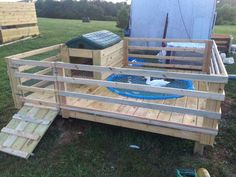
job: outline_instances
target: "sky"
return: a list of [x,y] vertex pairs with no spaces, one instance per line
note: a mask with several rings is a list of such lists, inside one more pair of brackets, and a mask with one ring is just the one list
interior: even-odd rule
[[131,2],[131,0],[107,0],[105,1],[115,2],[113,3],[120,2],[126,2],[130,4]]
[[[105,1],[115,2],[113,3],[120,2],[128,2],[130,5],[131,0],[107,0]],[[0,2],[14,2],[19,1],[21,0],[0,0]]]

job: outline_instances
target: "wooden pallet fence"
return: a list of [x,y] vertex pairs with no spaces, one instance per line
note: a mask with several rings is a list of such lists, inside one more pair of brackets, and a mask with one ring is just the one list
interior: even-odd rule
[[[144,62],[127,62],[131,66],[156,67],[159,68],[173,68],[189,70],[201,70],[205,72],[208,72],[210,62],[211,48],[212,41],[206,40],[193,40],[171,39],[165,39],[143,38],[125,38],[126,43],[127,47],[127,56],[123,57],[127,59],[128,57],[133,58],[145,60]],[[154,42],[158,43],[167,42],[173,42],[195,44],[200,44],[204,47],[200,48],[188,47],[153,47],[147,45]],[[171,54],[174,52],[188,52],[188,55],[191,55],[191,53],[197,53],[202,55],[200,56],[176,56]],[[164,51],[170,54],[169,56],[163,55],[158,55],[158,51]],[[154,54],[150,54],[151,50]],[[155,62],[150,62],[151,59]]]
[[[128,88],[134,90],[143,91],[147,91],[155,93],[160,93],[173,94],[173,93],[185,96],[189,96],[193,97],[204,98],[221,101],[224,100],[224,94],[214,93],[194,90],[188,90],[172,88],[162,88],[142,85],[136,84],[120,83],[108,81],[91,79],[77,78],[54,75],[49,75],[33,74],[29,73],[15,72],[15,77],[18,78],[24,78],[35,79],[39,80],[57,82],[78,84],[93,85],[105,87],[110,87],[127,89]],[[52,62],[51,63],[39,61],[17,60],[12,60],[13,65],[17,65],[25,63],[28,63],[28,65],[35,65],[39,66],[52,67],[56,69],[59,69],[56,67],[61,66],[58,68],[75,68],[79,69],[85,67],[85,68],[92,67],[90,68],[91,70],[94,66],[84,65],[86,66],[75,64],[71,64]],[[209,114],[208,116],[212,118],[216,117],[216,118],[220,119],[220,114],[218,113],[214,113],[213,115]],[[94,71],[98,72],[98,71],[102,72],[104,67],[95,66],[95,69]],[[123,74],[128,74],[126,73],[133,74],[131,69],[129,69],[129,71],[123,71]],[[110,67],[110,71],[117,69],[115,68],[114,68]],[[202,114],[200,115],[203,116],[207,116],[203,114]],[[172,110],[175,107],[171,107]],[[188,111],[189,114],[192,111]],[[199,112],[201,112],[200,109]],[[96,98],[95,96],[94,99]],[[157,109],[159,108],[154,108]]]
[[[220,103],[225,99],[224,86],[228,81],[228,76],[216,45],[214,41],[200,40],[157,39],[135,38],[125,38],[123,44],[123,49],[120,45],[108,50],[95,52],[91,50],[69,49],[61,44],[7,57],[9,75],[11,79],[11,84],[15,103],[27,104],[60,109],[63,117],[69,117],[80,118],[93,121],[126,127],[139,129],[178,137],[182,137],[196,141],[195,150],[200,153],[205,145],[212,145],[217,134],[219,121],[221,117]],[[174,88],[153,87],[148,85],[133,84],[107,81],[102,78],[85,78],[76,76],[68,75],[71,70],[96,73],[103,75],[119,74],[168,79],[177,79],[190,80],[197,84],[196,90],[189,90]],[[187,106],[179,103],[173,104],[176,100],[159,102],[152,102],[143,100],[129,99],[108,93],[103,95],[92,92],[81,91],[80,88],[93,89],[97,88],[102,89],[110,87],[156,93],[173,94],[180,95],[187,99],[186,104],[192,100],[198,104]],[[88,107],[83,107],[83,105],[75,105],[70,100],[86,100],[95,104],[108,105],[114,106],[119,105],[137,109],[150,110],[150,112],[155,112],[159,111],[162,115],[173,114],[183,116],[185,121],[190,122],[193,118],[202,121],[202,125],[198,124],[188,124],[163,120],[150,119],[134,115],[124,114],[118,112]],[[195,52],[200,53],[202,57],[193,57],[163,56],[163,60],[178,60],[183,63],[178,64],[166,63],[148,63],[149,66],[155,66],[163,69],[151,69],[148,67],[141,67],[129,66],[128,59],[130,52],[135,50],[144,50],[148,51],[157,50],[168,50],[174,52]],[[199,43],[203,44],[204,48],[193,48],[151,47],[130,45],[130,41],[137,41],[166,42],[186,42]],[[69,63],[70,56],[93,57],[98,63],[91,65]],[[47,58],[41,61],[24,59],[32,56],[59,49],[58,55]],[[115,55],[119,56],[122,52],[122,66],[128,66],[125,68],[101,64],[105,61],[110,61],[109,57]],[[189,65],[184,62],[189,60],[196,61],[200,61],[202,65]],[[33,94],[42,95],[48,95],[55,99],[45,99],[40,97],[34,97]],[[38,80],[38,83],[29,86],[23,83],[30,80]],[[38,67],[42,67],[41,71],[36,71],[31,74],[26,71]],[[52,87],[43,86],[46,83],[51,83]],[[155,60],[156,55],[154,55],[148,59]],[[25,93],[33,93],[26,97]],[[30,117],[23,117],[31,121]],[[118,52],[117,47],[123,51]],[[140,58],[147,54],[143,53]],[[68,87],[73,84],[73,87]],[[140,65],[144,63],[140,62]]]
[[34,3],[14,2],[0,2],[0,43],[4,43],[9,42],[23,38],[31,36],[34,36],[39,35],[39,30],[37,24],[37,18],[36,14],[35,5]]

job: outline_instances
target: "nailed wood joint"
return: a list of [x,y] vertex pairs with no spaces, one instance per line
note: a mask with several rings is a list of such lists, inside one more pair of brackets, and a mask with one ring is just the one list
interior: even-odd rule
[[4,127],[1,131],[1,132],[14,135],[17,136],[30,139],[33,140],[37,140],[41,137],[39,135],[32,133],[25,132],[23,131],[15,130],[10,128]]

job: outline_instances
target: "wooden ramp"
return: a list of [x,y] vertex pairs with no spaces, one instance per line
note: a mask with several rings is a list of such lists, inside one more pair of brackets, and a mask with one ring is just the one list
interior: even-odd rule
[[35,148],[57,115],[58,115],[59,111],[55,109],[44,108],[32,106],[23,106],[18,113],[14,115],[12,120],[5,126],[7,127],[2,128],[0,135],[0,151],[16,156],[27,159],[32,153]]

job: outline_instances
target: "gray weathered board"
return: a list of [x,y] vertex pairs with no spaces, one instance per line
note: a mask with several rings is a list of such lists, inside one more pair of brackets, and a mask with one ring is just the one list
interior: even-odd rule
[[54,120],[58,113],[58,111],[53,109],[36,107],[34,106],[23,106],[18,113],[14,115],[11,121],[1,130],[0,135],[0,151],[16,156],[21,157],[26,159],[30,156],[37,145],[51,124]]

